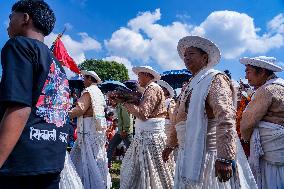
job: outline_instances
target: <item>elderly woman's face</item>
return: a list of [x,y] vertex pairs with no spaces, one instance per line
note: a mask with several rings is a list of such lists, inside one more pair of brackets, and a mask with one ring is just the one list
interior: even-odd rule
[[257,88],[264,84],[266,80],[265,73],[263,70],[258,73],[256,70],[256,69],[249,65],[246,65],[246,70],[245,68],[246,75],[245,77],[248,81],[249,85],[253,86],[253,87]]
[[184,55],[184,61],[186,68],[194,74],[207,65],[208,59],[208,55],[205,53],[203,53],[198,49],[194,47],[190,47],[186,49]]

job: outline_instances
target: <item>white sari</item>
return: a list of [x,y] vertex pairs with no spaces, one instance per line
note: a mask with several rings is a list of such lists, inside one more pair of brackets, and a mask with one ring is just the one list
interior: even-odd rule
[[259,188],[265,189],[268,188],[284,188],[284,126],[279,125],[272,123],[261,121],[258,125],[254,130],[251,139],[250,155],[249,159],[251,167],[257,182]]
[[121,169],[120,186],[121,189],[171,189],[173,186],[173,178],[172,171],[168,165],[168,164],[163,162],[161,155],[165,145],[164,122],[164,118],[152,118],[144,121],[137,119],[135,123],[135,136],[133,141],[127,151],[122,163]]
[[59,188],[62,189],[82,189],[84,188],[82,184],[81,180],[77,172],[76,171],[74,166],[70,158],[70,156],[67,151],[65,158],[64,167],[61,173],[61,179],[59,184]]
[[82,92],[89,92],[92,100],[92,105],[94,114],[93,117],[89,117],[83,118],[83,116],[78,118],[78,124],[77,133],[78,137],[76,141],[74,146],[71,151],[71,158],[81,179],[85,189],[109,189],[111,186],[111,179],[109,171],[107,161],[108,163],[107,156],[105,147],[106,141],[105,131],[107,124],[104,115],[104,109],[105,101],[103,95],[96,85],[92,85]]

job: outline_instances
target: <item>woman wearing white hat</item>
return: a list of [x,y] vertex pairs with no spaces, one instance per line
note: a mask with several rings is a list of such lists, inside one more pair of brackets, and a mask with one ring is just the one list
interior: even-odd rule
[[84,86],[86,87],[82,93],[81,97],[77,100],[76,107],[69,112],[70,118],[78,117],[77,130],[77,135],[78,137],[72,150],[70,155],[76,169],[76,170],[80,177],[84,186],[84,189],[92,189],[96,188],[105,189],[109,189],[111,186],[111,180],[110,175],[108,170],[107,157],[105,146],[106,141],[105,132],[107,127],[104,110],[106,104],[104,96],[100,89],[98,88],[97,84],[101,83],[101,80],[97,74],[93,71],[84,71],[84,70],[80,72],[84,75]]
[[[164,128],[166,137],[166,144],[168,139],[169,140],[173,129],[175,129],[174,125],[172,124],[174,115],[175,101],[173,97],[174,97],[174,89],[166,82],[162,80],[158,80],[157,83],[158,84],[161,86],[164,93],[165,99],[165,105],[167,112],[166,118],[165,120],[165,124]],[[169,166],[171,166],[172,171],[174,171],[175,163],[174,161],[176,156],[176,153],[175,153],[171,156],[170,160],[167,161]],[[174,151],[177,152],[177,151],[178,150]]]
[[236,146],[237,137],[235,127],[235,108],[233,104],[234,98],[234,94],[233,87],[228,77],[223,73],[213,69],[213,66],[219,63],[220,59],[220,52],[217,46],[212,42],[207,39],[197,36],[188,36],[181,39],[178,43],[177,50],[186,67],[193,75],[185,89],[181,95],[174,112],[175,118],[176,132],[171,135],[172,137],[163,153],[164,160],[167,160],[169,154],[174,146],[178,143],[179,149],[176,165],[174,189],[201,188],[256,188],[256,184],[250,171],[248,163],[242,150],[237,150],[242,147],[238,142]]
[[173,113],[175,105],[175,100],[173,99],[174,95],[174,91],[172,87],[166,82],[162,80],[158,80],[160,81],[157,81],[157,84],[161,86],[163,90],[165,98],[165,106],[167,110],[167,115],[165,121],[165,133],[167,138],[169,138],[169,136],[171,128],[168,128],[173,125],[171,123],[173,119]]
[[243,139],[250,143],[250,154],[249,161],[259,188],[265,189],[268,188],[284,188],[284,80],[278,77],[273,73],[282,71],[282,68],[276,64],[276,59],[272,57],[259,56],[261,57],[247,58],[241,58],[240,62],[246,66],[246,78],[248,79],[248,83],[256,89],[255,94],[243,113],[240,128]]
[[133,70],[138,76],[138,80],[141,87],[146,88],[139,104],[129,103],[125,102],[123,106],[127,109],[127,111],[136,117],[135,124],[135,134],[134,139],[127,151],[122,163],[120,179],[120,189],[146,189],[150,188],[155,189],[172,189],[173,183],[172,170],[162,161],[161,154],[165,144],[164,129],[165,119],[166,115],[165,100],[162,89],[159,85],[154,82],[160,79],[160,74],[150,67],[148,66],[143,66],[139,67],[134,67]]

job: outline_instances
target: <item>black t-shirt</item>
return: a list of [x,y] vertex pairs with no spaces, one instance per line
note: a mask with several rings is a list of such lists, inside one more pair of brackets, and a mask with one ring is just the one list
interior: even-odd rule
[[48,47],[40,41],[24,37],[16,37],[7,41],[1,52],[1,60],[3,72],[0,87],[0,120],[2,120],[5,111],[7,107],[12,106],[16,104],[20,104],[31,108],[31,113],[26,125],[14,149],[0,170],[0,175],[33,175],[60,172],[63,168],[66,151],[68,134],[68,128],[66,125],[67,113],[69,106],[69,92],[68,81],[65,73],[58,61],[54,57]]

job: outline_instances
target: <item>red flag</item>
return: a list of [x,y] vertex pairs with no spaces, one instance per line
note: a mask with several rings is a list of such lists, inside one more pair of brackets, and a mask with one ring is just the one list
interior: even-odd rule
[[54,56],[60,61],[63,65],[64,66],[68,67],[70,70],[78,74],[80,74],[80,71],[77,65],[74,60],[70,57],[63,43],[60,39],[61,38],[57,38],[57,39],[54,44],[53,51]]

